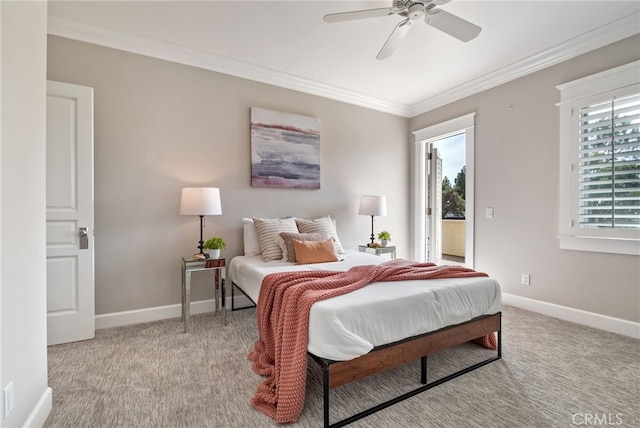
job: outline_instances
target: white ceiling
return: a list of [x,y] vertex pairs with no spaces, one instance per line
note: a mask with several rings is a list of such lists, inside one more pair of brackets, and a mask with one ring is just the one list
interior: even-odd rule
[[392,16],[329,24],[322,20],[324,14],[392,6],[392,1],[80,1],[63,2],[49,0],[49,33],[213,70],[351,103],[407,117],[413,116],[640,32],[640,1],[453,0],[440,8],[483,27],[477,39],[464,43],[427,25],[422,21],[416,23],[393,55],[387,60],[375,60],[376,55],[401,17]]

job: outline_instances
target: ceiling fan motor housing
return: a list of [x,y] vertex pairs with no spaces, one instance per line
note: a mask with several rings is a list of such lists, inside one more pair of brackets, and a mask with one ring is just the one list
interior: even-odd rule
[[404,11],[398,14],[398,15],[410,18],[412,20],[420,19],[428,12],[438,6],[447,3],[452,0],[393,0],[393,7]]
[[393,0],[393,7],[398,8],[404,8],[413,3],[417,3],[436,6],[446,4],[452,0]]

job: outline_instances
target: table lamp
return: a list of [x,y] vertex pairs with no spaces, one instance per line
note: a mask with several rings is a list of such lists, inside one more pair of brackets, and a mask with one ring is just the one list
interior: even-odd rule
[[188,187],[182,189],[180,211],[180,215],[198,215],[200,218],[200,239],[198,247],[200,251],[193,256],[206,259],[208,255],[203,252],[203,246],[204,242],[203,237],[203,221],[205,215],[222,215],[220,193],[219,188],[197,187]]
[[387,216],[386,197],[382,196],[366,195],[361,197],[359,210],[358,215],[371,215],[371,244],[373,244],[375,239],[374,230],[374,216]]

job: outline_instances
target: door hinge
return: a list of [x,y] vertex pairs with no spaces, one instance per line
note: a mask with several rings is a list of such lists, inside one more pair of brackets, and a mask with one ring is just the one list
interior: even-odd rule
[[432,207],[431,209],[430,207],[426,209],[427,216],[431,216],[432,214]]
[[427,155],[427,160],[432,160],[432,157],[433,155],[430,151]]

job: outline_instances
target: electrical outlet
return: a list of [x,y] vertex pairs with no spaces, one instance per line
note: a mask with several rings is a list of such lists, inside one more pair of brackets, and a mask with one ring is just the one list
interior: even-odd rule
[[13,382],[11,382],[4,388],[3,392],[4,410],[4,418],[7,418],[12,411],[13,409]]
[[492,219],[494,216],[494,209],[492,207],[488,207],[487,209],[486,207],[486,218],[488,219]]
[[521,281],[522,285],[530,285],[530,274],[523,273]]

